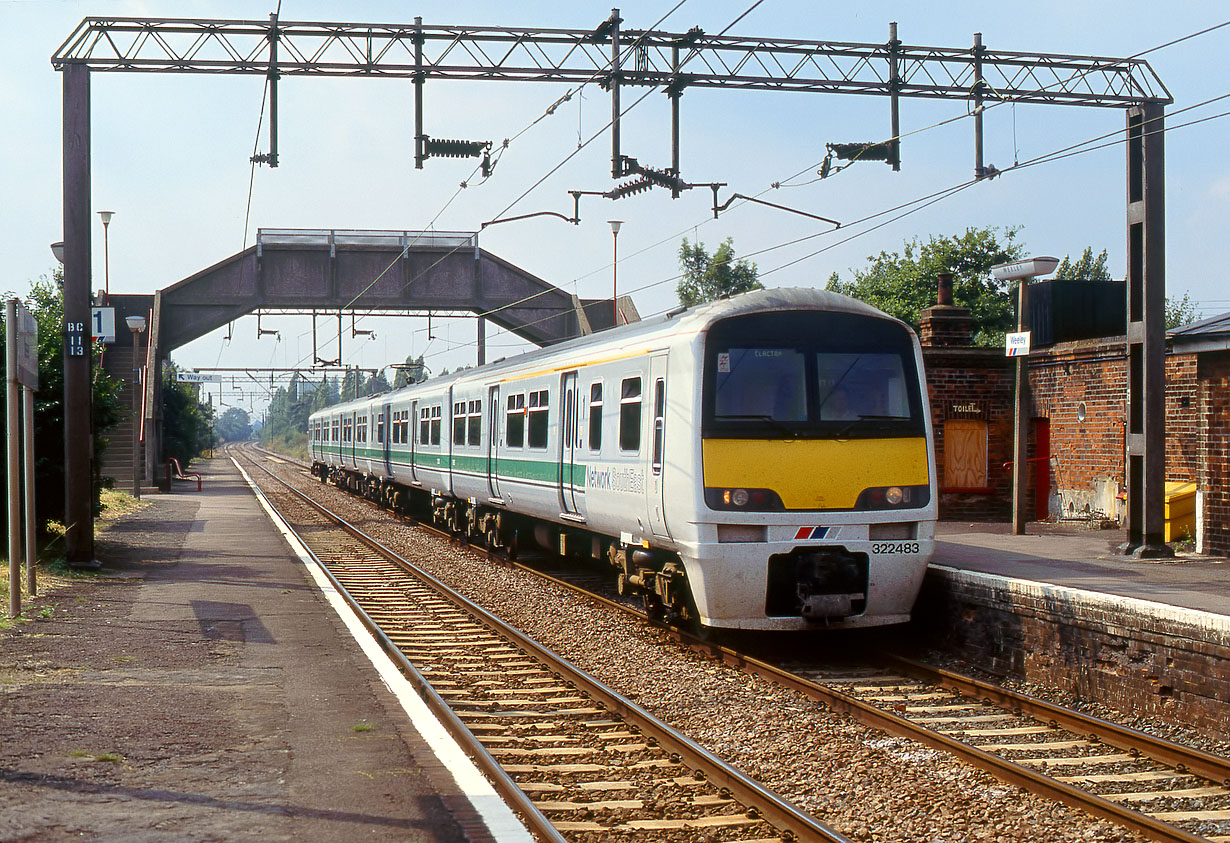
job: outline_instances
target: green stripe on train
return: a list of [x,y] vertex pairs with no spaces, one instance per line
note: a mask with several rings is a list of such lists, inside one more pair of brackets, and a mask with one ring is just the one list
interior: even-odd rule
[[[496,463],[496,474],[498,478],[517,479],[554,483],[558,480],[559,463],[555,461],[498,457]],[[451,470],[485,476],[488,470],[488,458],[454,454],[451,460]],[[413,456],[415,469],[444,470],[448,459],[445,455],[415,452]],[[344,456],[352,459],[385,462],[384,450],[357,447],[345,450]],[[580,487],[585,486],[586,466],[580,463],[565,467],[565,481],[571,480],[572,485]],[[392,449],[389,453],[389,460],[402,464],[408,463],[411,453]],[[343,456],[340,449],[322,448],[323,453],[334,456]],[[571,467],[571,478],[567,476]]]

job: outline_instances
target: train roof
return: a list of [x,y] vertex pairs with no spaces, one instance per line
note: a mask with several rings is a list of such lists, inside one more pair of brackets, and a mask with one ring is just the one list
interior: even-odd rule
[[[454,382],[482,376],[498,367],[504,369],[514,366],[533,365],[545,358],[564,352],[582,351],[607,344],[626,345],[651,338],[657,335],[705,331],[715,322],[729,317],[752,313],[794,310],[810,310],[853,313],[899,321],[866,303],[840,293],[812,288],[773,288],[753,291],[686,308],[678,308],[644,320],[533,350],[428,381],[434,387],[442,387]],[[331,412],[365,404],[377,396],[365,396],[336,404],[326,409]],[[412,384],[380,395],[391,396],[407,389],[421,388],[424,384]]]

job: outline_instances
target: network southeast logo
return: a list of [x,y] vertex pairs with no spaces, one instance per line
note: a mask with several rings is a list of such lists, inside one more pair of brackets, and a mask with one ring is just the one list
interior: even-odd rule
[[829,530],[829,527],[823,526],[807,526],[798,528],[793,540],[816,540],[825,538]]
[[603,467],[596,467],[592,466],[587,469],[587,488],[592,489],[619,492],[642,493],[644,489],[644,479],[642,473],[637,468]]

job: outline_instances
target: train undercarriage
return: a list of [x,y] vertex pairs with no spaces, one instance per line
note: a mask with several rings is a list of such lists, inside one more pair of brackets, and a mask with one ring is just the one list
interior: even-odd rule
[[567,527],[493,507],[409,487],[379,476],[314,463],[310,472],[321,481],[382,506],[399,517],[431,524],[461,540],[516,559],[522,552],[535,550],[551,553],[574,562],[605,567],[613,575],[620,596],[640,597],[649,616],[656,619],[695,626],[700,622],[682,561],[672,551],[625,545],[615,538],[577,528]]

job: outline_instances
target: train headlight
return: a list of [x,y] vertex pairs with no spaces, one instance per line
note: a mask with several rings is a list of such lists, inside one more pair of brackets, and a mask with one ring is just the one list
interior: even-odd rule
[[907,486],[872,487],[863,490],[858,497],[854,509],[858,511],[915,508],[925,507],[930,501],[930,490],[928,485],[909,485]]
[[779,495],[771,489],[749,488],[731,488],[709,487],[704,490],[705,503],[711,508],[718,510],[735,510],[749,512],[785,511],[784,506]]

